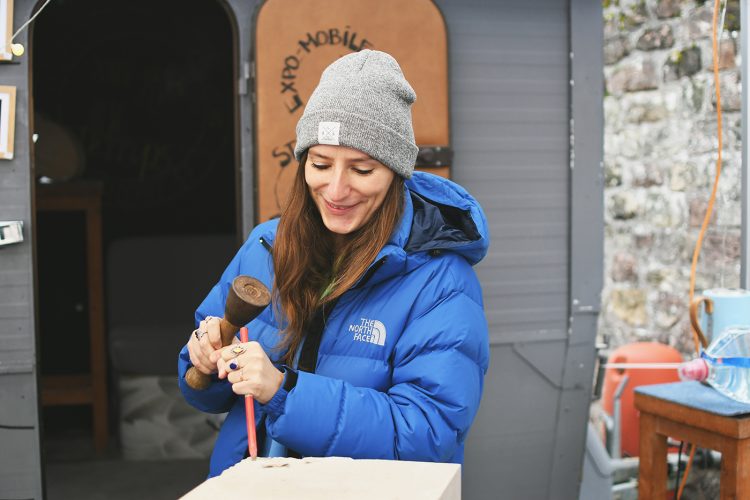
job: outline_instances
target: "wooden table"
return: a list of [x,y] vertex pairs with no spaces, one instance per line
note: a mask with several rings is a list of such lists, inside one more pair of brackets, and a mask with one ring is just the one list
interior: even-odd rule
[[92,406],[94,446],[98,453],[106,448],[108,437],[108,410],[106,352],[103,295],[103,272],[101,214],[101,184],[93,182],[77,182],[37,186],[36,210],[41,211],[76,211],[84,213],[86,230],[86,274],[88,297],[88,311],[90,347],[90,373],[77,375],[63,375],[47,376],[42,378],[42,404],[46,406],[57,405],[75,405],[88,404]]
[[[722,396],[712,389],[695,382],[680,383],[641,387],[635,391],[635,406],[640,412],[639,500],[665,499],[667,480],[667,436],[692,444],[721,452],[720,499],[750,499],[750,414],[730,415],[724,414],[721,400],[717,406],[711,398],[723,398],[734,404],[735,412],[743,410],[740,405]],[[695,397],[689,395],[695,388]]]

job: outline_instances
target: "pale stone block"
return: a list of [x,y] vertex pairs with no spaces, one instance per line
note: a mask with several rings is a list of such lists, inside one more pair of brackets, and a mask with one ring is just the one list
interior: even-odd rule
[[719,70],[732,69],[736,67],[736,51],[735,44],[734,40],[730,39],[722,40],[720,47]]
[[652,253],[648,256],[656,261],[675,268],[679,268],[689,264],[692,253],[692,248],[686,237],[686,232],[684,227],[674,229],[667,228],[656,233]]
[[683,278],[677,269],[665,267],[660,263],[652,263],[652,267],[646,274],[646,281],[648,285],[659,292],[670,293],[684,289],[682,282]]
[[[720,83],[722,111],[729,112],[733,112],[740,111],[742,102],[741,89],[741,82],[737,71],[731,71],[720,75]],[[712,85],[712,100],[713,108],[716,109],[716,102],[715,85]]]
[[695,179],[693,169],[685,163],[678,163],[671,166],[670,173],[670,179],[669,184],[672,191],[683,192],[690,186],[691,186]]
[[638,263],[636,259],[632,254],[625,252],[617,252],[612,259],[611,274],[612,280],[616,282],[621,282],[625,281],[636,282],[638,277]]
[[385,500],[407,499],[414,500],[461,500],[461,467],[457,464],[380,460],[358,460],[338,457],[297,459],[285,458],[260,458],[255,461],[246,459],[225,471],[219,476],[208,480],[181,498],[188,500],[226,500],[251,498],[255,500],[328,500],[332,499]]
[[631,92],[654,89],[658,88],[659,84],[660,78],[656,70],[656,66],[651,59],[643,59],[632,64],[626,64],[615,69],[611,75],[606,79],[607,89],[611,94],[619,95],[625,92]]
[[696,77],[694,78],[686,79],[682,81],[682,97],[684,105],[684,117],[691,119],[696,118],[695,114],[703,111],[704,105],[707,101],[707,86],[705,81],[700,78]]
[[665,65],[664,76],[664,81],[672,81],[687,76],[691,76],[699,72],[702,67],[701,60],[702,62],[701,52],[700,48],[696,46],[673,52],[669,57]]
[[[737,67],[737,59],[735,40],[726,37],[726,33],[724,33],[724,37],[719,43],[719,69],[720,71],[733,69]],[[698,44],[701,50],[704,69],[712,74],[714,65],[713,52],[713,44],[711,38],[701,40]]]
[[646,295],[643,289],[620,289],[611,291],[609,302],[610,311],[616,316],[630,325],[635,326],[645,326],[647,322],[646,301]]
[[681,12],[680,0],[659,0],[656,6],[655,12],[658,18],[662,19],[674,17],[679,16]]
[[660,167],[655,163],[650,162],[646,163],[637,163],[632,166],[632,178],[631,183],[633,187],[647,187],[659,186],[663,184],[663,175]]
[[614,219],[625,220],[634,218],[639,213],[640,205],[637,195],[631,191],[622,191],[612,195],[609,199],[609,212]]
[[662,190],[648,193],[645,205],[645,209],[646,219],[657,227],[664,228],[673,228],[681,225],[684,220],[684,215],[687,211],[687,206],[684,194],[680,193],[673,193]]
[[676,325],[679,321],[687,312],[685,296],[668,293],[659,293],[657,299],[654,304],[654,320],[656,325],[662,329],[669,329]]
[[610,161],[606,158],[604,163],[605,183],[605,187],[614,187],[622,185],[622,167],[619,162]]
[[713,17],[712,8],[713,4],[710,4],[695,10],[690,16],[688,20],[688,27],[689,37],[692,39],[696,39],[711,36],[712,30],[712,21]]
[[645,30],[636,43],[636,48],[639,50],[653,50],[671,48],[674,44],[674,36],[671,28],[668,24],[664,24],[657,28]]
[[603,49],[604,57],[604,64],[608,65],[618,62],[630,53],[631,49],[629,40],[627,36],[618,36],[605,41]]

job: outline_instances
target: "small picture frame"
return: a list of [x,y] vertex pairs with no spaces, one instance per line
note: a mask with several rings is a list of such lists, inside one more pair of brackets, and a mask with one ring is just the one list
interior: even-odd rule
[[0,61],[8,61],[12,60],[13,55],[11,51],[11,41],[13,25],[13,0],[0,0]]
[[0,86],[0,159],[13,159],[14,143],[15,116],[16,94],[16,87],[12,86]]

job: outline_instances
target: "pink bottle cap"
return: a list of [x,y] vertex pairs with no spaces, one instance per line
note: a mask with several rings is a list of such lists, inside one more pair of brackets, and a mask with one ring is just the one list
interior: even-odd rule
[[681,364],[678,370],[678,373],[681,380],[703,381],[707,379],[709,374],[709,369],[708,365],[704,359],[698,358]]

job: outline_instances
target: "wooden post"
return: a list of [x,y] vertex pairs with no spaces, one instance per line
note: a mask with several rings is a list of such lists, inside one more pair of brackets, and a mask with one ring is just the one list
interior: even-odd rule
[[738,441],[727,439],[727,442],[722,451],[720,491],[720,496],[721,500],[729,500],[750,498],[750,440],[747,439]]
[[104,313],[103,264],[101,218],[101,199],[98,195],[92,198],[86,209],[86,225],[87,268],[89,320],[91,383],[93,400],[92,409],[94,445],[97,452],[101,453],[105,450],[108,440],[108,403],[105,331]]
[[[107,445],[109,433],[108,422],[107,354],[104,314],[103,264],[101,218],[101,184],[91,182],[80,182],[45,186],[39,186],[36,207],[38,211],[53,211],[82,212],[85,218],[86,236],[86,275],[89,323],[88,328],[90,347],[90,373],[75,375],[59,375],[43,377],[42,384],[42,405],[69,405],[88,404],[92,405],[93,435],[94,447],[98,453],[103,452]],[[42,342],[45,336],[52,332],[41,332]]]
[[638,496],[640,500],[664,499],[666,494],[667,464],[667,437],[657,433],[657,417],[641,411],[640,420],[640,441],[639,476]]

